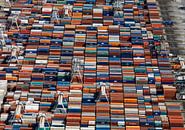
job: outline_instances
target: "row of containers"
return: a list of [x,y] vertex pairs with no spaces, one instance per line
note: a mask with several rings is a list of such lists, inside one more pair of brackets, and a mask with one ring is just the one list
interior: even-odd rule
[[[55,3],[60,4],[67,4],[82,3],[92,3],[97,5],[101,5],[112,4],[113,1],[109,0],[85,0],[87,1],[83,0],[48,0],[47,3],[53,3],[57,4]],[[139,0],[135,1],[131,0],[125,0],[123,1],[127,4],[135,4],[135,3],[144,5],[145,0]],[[33,0],[31,1],[35,4],[40,4],[42,3],[41,0]],[[28,0],[24,0],[25,3],[28,3]],[[156,2],[154,1],[149,1],[152,2]]]
[[[100,25],[98,26],[106,25],[104,26],[113,25],[121,25],[127,27],[135,26],[139,23],[142,27],[146,27],[148,31],[152,31],[154,35],[161,35],[163,32],[163,25],[161,24],[161,20],[156,4],[150,4],[150,2],[149,1],[147,5],[144,5],[144,1],[143,3],[139,2],[134,4],[128,3],[128,5],[126,1],[125,2],[122,9],[118,11],[115,11],[112,5],[102,5],[104,6],[99,5],[95,6],[94,4],[82,3],[76,3],[72,5],[64,5],[46,4],[42,6],[31,4],[24,5],[16,4],[11,8],[11,13],[14,14],[19,14],[20,20],[19,22],[24,25],[25,24],[29,25],[35,23],[35,22],[40,23],[54,23],[60,25],[70,24],[75,25]],[[57,14],[57,20],[55,16],[55,14]],[[138,35],[137,39],[139,40],[140,38]],[[45,32],[50,32],[49,30]],[[8,18],[11,19],[11,16]],[[67,12],[66,8],[68,8]]]
[[[173,83],[174,79],[171,73],[168,69],[164,70],[160,70],[160,68],[156,67],[135,67],[131,66],[111,65],[85,65],[83,70],[81,70],[81,72],[84,83],[103,82],[120,82],[134,84],[156,84],[160,86],[162,84],[169,84]],[[57,81],[61,81],[70,83],[72,77],[71,66],[67,66],[65,63],[64,66],[54,64],[50,64],[48,65],[23,65],[20,69],[20,73],[18,67],[1,67],[3,68],[0,72],[0,79],[2,80],[17,81],[24,81],[28,82],[35,81],[43,82],[48,81],[55,82],[54,88],[56,85]],[[92,56],[85,59],[87,60],[91,60],[92,61],[93,60]],[[78,75],[75,79],[76,80],[80,79]],[[95,63],[93,62],[87,62],[86,64]],[[60,69],[55,69],[58,67]]]
[[[11,92],[8,92],[6,99],[8,102],[2,106],[4,111],[1,115],[1,121],[8,119],[10,121],[14,119],[22,117],[22,122],[24,125],[18,123],[13,126],[18,129],[20,127],[24,129],[29,126],[36,126],[37,122],[37,113],[40,111],[47,111],[47,119],[49,123],[53,127],[60,128],[65,127],[69,129],[71,128],[78,129],[83,127],[93,129],[91,128],[102,129],[123,129],[127,128],[148,129],[169,129],[172,127],[183,127],[183,119],[181,115],[180,106],[178,103],[165,103],[165,98],[163,95],[159,95],[159,92],[163,93],[162,92],[161,88],[156,90],[156,86],[138,85],[123,84],[119,83],[111,83],[109,89],[107,89],[107,94],[109,98],[109,102],[107,102],[103,96],[99,102],[95,102],[99,89],[96,85],[88,84],[84,84],[84,86],[81,84],[72,84],[69,91],[65,90],[64,98],[63,103],[66,109],[67,109],[67,113],[52,113],[52,108],[55,108],[55,102],[57,99],[57,95],[56,91],[51,91],[39,89],[30,89],[29,91],[23,90],[16,90],[15,93]],[[11,118],[8,113],[15,111],[16,107],[15,99],[22,101],[32,100],[33,103],[25,105],[24,114],[16,115],[15,118]],[[166,93],[170,93],[172,87],[165,85]],[[24,86],[25,88],[27,84],[19,84],[20,89]],[[172,95],[168,96],[172,98]]]
[[[49,1],[45,4],[40,0],[19,0],[10,8],[10,16],[6,17],[10,21],[13,15],[19,14],[20,31],[13,27],[6,31],[8,38],[6,41],[7,47],[3,47],[0,52],[0,80],[8,80],[8,91],[1,108],[0,129],[10,130],[25,130],[36,129],[39,123],[38,115],[39,111],[45,113],[47,118],[45,124],[46,129],[60,130],[64,129],[69,130],[121,130],[140,130],[157,129],[155,130],[183,129],[183,119],[180,108],[180,104],[176,103],[169,103],[164,100],[175,99],[176,93],[176,89],[173,85],[174,81],[172,74],[167,52],[160,48],[161,35],[163,35],[163,26],[155,0],[124,0],[122,4],[123,8],[118,11],[114,10],[111,1],[103,1],[61,0]],[[80,68],[80,72],[84,81],[79,82],[80,76],[76,75],[71,84],[72,74],[72,61],[75,57],[82,61]],[[19,51],[17,58],[17,62],[10,61],[11,55],[11,50],[7,48],[12,45],[25,48]],[[57,101],[59,91],[64,93],[64,97],[63,104],[66,111],[57,111]],[[107,82],[106,92],[108,100],[103,96],[98,100],[101,90],[98,82]],[[15,113],[17,106],[17,102],[27,102],[22,111],[18,114]],[[69,8],[67,14],[65,8]]]

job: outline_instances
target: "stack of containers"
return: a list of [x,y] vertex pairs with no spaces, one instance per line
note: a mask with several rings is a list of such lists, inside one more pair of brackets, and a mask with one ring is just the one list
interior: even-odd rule
[[78,129],[80,128],[81,116],[81,111],[82,113],[81,109],[82,95],[82,86],[83,88],[82,84],[71,84],[70,87],[70,92],[69,97],[68,108],[67,112],[68,112],[66,119],[67,120],[66,123],[66,127],[67,129],[71,129],[74,128],[74,129]]
[[146,68],[144,67],[135,67],[136,80],[136,84],[147,84],[148,82],[148,77],[146,76],[148,76],[147,73]]
[[133,25],[135,25],[135,21],[133,15],[133,7],[134,3],[133,5],[134,1],[125,0],[125,3],[123,7],[124,17],[124,21],[125,19],[124,23],[125,27],[135,26]]
[[124,99],[125,115],[125,121],[126,129],[132,128],[132,127],[137,129],[139,126],[139,118],[138,103],[136,91],[136,88],[134,84],[124,84]]
[[93,21],[92,25],[101,25],[99,26],[103,25],[103,8],[101,7],[94,7],[93,10],[92,14],[93,12],[93,18],[92,23]]
[[84,84],[83,90],[82,105],[81,121],[81,129],[85,129],[84,130],[89,128],[90,129],[95,129],[96,114],[95,112],[96,108],[95,103],[96,89],[96,85],[92,85],[91,83],[87,84]]
[[152,0],[147,0],[147,5],[149,13],[151,24],[152,30],[154,35],[162,35],[163,33],[163,29],[162,20],[159,15],[159,11],[157,7],[156,2]]
[[166,103],[168,115],[169,117],[169,122],[172,128],[173,127],[183,127],[184,125],[183,118],[181,114],[180,107],[179,105],[176,105],[176,103]]
[[111,83],[110,86],[110,109],[111,119],[110,126],[111,124],[111,129],[124,129],[125,127],[125,119],[124,112],[125,114],[124,107],[123,90],[123,88],[122,83]]
[[144,57],[145,55],[143,46],[139,45],[134,45],[132,46],[133,52],[133,53],[134,66],[145,66],[145,58]]
[[87,37],[86,42],[85,57],[84,75],[84,82],[87,83],[92,83],[96,82],[96,55],[97,51],[96,46],[97,39],[96,36],[97,30],[96,30],[97,28],[92,26],[88,26],[87,29]]
[[82,8],[83,4],[80,3],[76,4],[78,3],[74,4],[73,9],[72,17],[71,24],[76,25],[80,25],[82,20]]
[[97,130],[102,129],[110,129],[110,112],[109,103],[107,102],[97,102],[96,105],[96,128]]
[[103,7],[103,24],[104,26],[113,25],[113,7],[110,5],[106,5],[104,6]]
[[110,78],[110,82],[122,82],[122,74],[121,65],[120,52],[120,48],[116,47],[115,48],[111,47],[109,49],[109,62],[110,68],[109,66],[110,72],[109,76]]
[[129,83],[134,84],[135,82],[135,77],[134,68],[130,66],[124,66],[122,67],[123,79],[123,83],[128,83],[131,84]]
[[95,65],[96,61],[96,58],[94,57],[85,57],[85,61],[84,74],[84,82],[87,83],[92,83],[96,81],[96,63]]
[[130,38],[130,28],[128,27],[120,27],[120,41],[128,41]]
[[170,63],[169,65],[169,60],[170,59],[166,58],[159,57],[158,59],[158,63],[160,67],[160,71],[161,77],[162,78],[161,82],[165,84],[172,84],[174,81],[174,77],[172,76],[172,72],[168,70],[172,69],[171,68]]
[[98,57],[97,60],[97,82],[108,82],[109,80],[109,70],[108,61],[108,57]]

